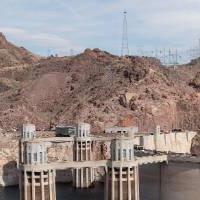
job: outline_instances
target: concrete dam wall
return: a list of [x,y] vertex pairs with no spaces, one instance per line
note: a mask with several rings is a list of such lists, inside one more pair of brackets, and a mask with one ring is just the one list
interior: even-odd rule
[[186,153],[190,154],[191,150],[192,139],[195,137],[196,133],[194,132],[170,132],[172,133],[164,134],[165,133],[161,134],[160,133],[153,135],[148,135],[137,137],[136,136],[135,143],[136,145],[142,146],[146,149],[151,150],[155,150],[163,152],[185,153]]
[[169,162],[169,165],[164,164],[160,164],[148,165],[140,167],[140,194],[142,200],[192,200],[199,199],[200,191],[199,193],[200,183],[200,164],[198,163]]

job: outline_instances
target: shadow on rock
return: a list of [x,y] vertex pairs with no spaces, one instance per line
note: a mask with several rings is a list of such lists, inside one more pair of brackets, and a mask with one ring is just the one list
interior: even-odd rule
[[7,163],[3,166],[2,181],[3,181],[2,186],[11,186],[18,185],[18,175],[17,162],[15,161],[11,161]]

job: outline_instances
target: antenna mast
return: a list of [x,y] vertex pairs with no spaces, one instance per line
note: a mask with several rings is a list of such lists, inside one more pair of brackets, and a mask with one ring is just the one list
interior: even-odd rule
[[127,16],[127,11],[124,11],[123,27],[122,43],[121,54],[121,56],[124,56],[129,55],[128,38],[128,31]]

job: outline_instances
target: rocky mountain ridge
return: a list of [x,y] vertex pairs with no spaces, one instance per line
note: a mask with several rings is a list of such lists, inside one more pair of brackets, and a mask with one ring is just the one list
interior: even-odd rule
[[150,131],[154,130],[156,125],[160,124],[162,129],[166,131],[173,128],[179,128],[193,130],[198,130],[200,127],[200,94],[198,88],[198,74],[200,71],[200,62],[198,61],[179,67],[175,70],[161,65],[160,61],[154,58],[140,57],[131,56],[127,57],[119,57],[98,49],[91,50],[87,48],[83,53],[72,57],[54,57],[37,60],[21,68],[11,68],[0,71],[0,127],[4,129],[16,129],[20,127],[22,123],[28,121],[36,124],[39,130],[48,129],[54,125],[61,123],[72,123],[79,120],[85,121],[91,123],[94,132],[100,133],[107,127],[116,125],[125,126],[135,125],[139,127],[140,131]]
[[6,37],[0,31],[0,69],[4,67],[8,67],[12,66],[30,64],[36,62],[39,60],[39,56],[34,55],[23,47],[18,47],[7,41]]

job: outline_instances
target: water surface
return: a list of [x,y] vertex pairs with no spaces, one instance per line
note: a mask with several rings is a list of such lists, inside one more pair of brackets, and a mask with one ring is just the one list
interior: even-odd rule
[[[60,184],[56,184],[57,200],[81,200],[102,200],[104,197],[103,190],[103,184],[97,184],[94,188],[86,189],[74,189],[70,184],[58,183]],[[0,190],[0,200],[18,200],[19,198],[19,190],[17,186],[13,186],[15,187],[7,187],[3,189],[2,187]]]
[[[146,165],[140,167],[140,200],[195,200],[200,199],[200,165],[197,163],[169,163],[168,165],[164,164],[160,164]],[[85,189],[75,189],[69,184],[62,184],[58,183],[60,184],[56,184],[56,190],[57,200],[104,200],[104,186],[100,183],[96,184],[95,188]],[[5,188],[0,188],[0,200],[19,200],[19,192],[18,187],[7,187]]]

